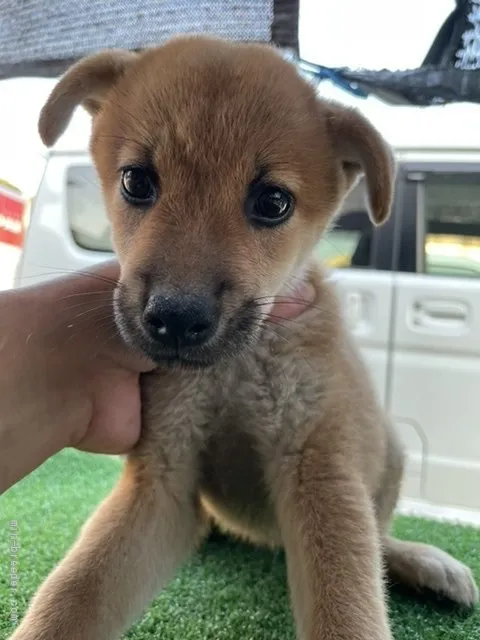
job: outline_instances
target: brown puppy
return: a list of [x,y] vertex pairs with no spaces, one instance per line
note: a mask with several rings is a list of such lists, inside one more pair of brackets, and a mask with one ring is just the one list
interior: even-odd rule
[[[383,584],[382,556],[395,579],[414,587],[428,587],[464,605],[473,606],[479,594],[469,569],[435,547],[394,540],[387,535],[402,476],[402,453],[388,421],[378,405],[368,375],[344,327],[334,293],[311,258],[311,252],[347,192],[362,171],[365,175],[373,221],[380,224],[389,215],[394,170],[390,151],[373,127],[358,113],[322,101],[289,63],[268,46],[235,44],[203,38],[181,38],[146,53],[105,52],[78,63],[59,81],[39,119],[42,138],[50,146],[61,135],[78,103],[86,106],[93,116],[92,151],[103,187],[122,271],[115,302],[118,325],[125,338],[160,363],[158,371],[143,378],[144,423],[141,441],[129,457],[119,484],[86,525],[72,550],[43,584],[14,636],[15,640],[105,640],[117,638],[166,583],[207,532],[210,520],[259,544],[282,545],[286,548],[290,589],[298,637],[307,640],[386,640],[390,637]],[[306,297],[303,310],[294,320],[281,321],[279,302]]]

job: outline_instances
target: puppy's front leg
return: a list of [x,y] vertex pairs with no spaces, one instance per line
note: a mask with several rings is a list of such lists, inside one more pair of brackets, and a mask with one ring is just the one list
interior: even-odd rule
[[173,469],[163,473],[141,460],[132,459],[128,461],[122,479],[85,526],[79,538],[67,556],[49,576],[35,596],[25,617],[11,640],[108,640],[117,638],[165,584],[178,565],[193,548],[199,537],[199,519],[192,487],[186,487],[185,470],[180,474]]
[[276,508],[286,550],[290,591],[299,640],[391,640],[383,592],[380,548],[372,505],[365,489],[353,470],[332,455],[322,456],[313,448],[305,451],[300,457],[287,457],[276,473]]

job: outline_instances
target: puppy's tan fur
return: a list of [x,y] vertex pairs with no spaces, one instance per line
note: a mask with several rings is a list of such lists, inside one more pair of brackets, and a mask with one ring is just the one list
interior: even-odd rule
[[[77,104],[83,103],[93,115],[92,151],[103,187],[122,271],[120,310],[137,318],[149,286],[167,290],[210,291],[222,284],[220,325],[209,368],[193,369],[163,366],[143,378],[143,430],[141,440],[127,462],[120,482],[83,529],[71,551],[40,588],[13,639],[18,640],[105,640],[116,638],[160,590],[207,533],[210,520],[254,543],[285,546],[292,605],[299,639],[310,640],[385,640],[391,638],[385,604],[382,557],[395,578],[413,587],[427,587],[467,606],[477,601],[477,590],[469,569],[436,548],[391,539],[388,531],[402,476],[402,452],[387,418],[377,403],[369,377],[343,324],[335,294],[310,255],[324,228],[361,172],[365,174],[372,219],[379,224],[389,215],[394,171],[390,151],[374,128],[358,113],[320,100],[293,67],[269,47],[228,43],[204,38],[181,38],[145,53],[105,52],[80,62],[68,72],[53,91],[40,117],[40,132],[47,145],[53,144],[66,126]],[[254,229],[244,215],[245,193],[259,165],[266,168],[271,181],[286,186],[295,196],[296,210],[290,221],[274,229]],[[261,308],[247,338],[236,346],[222,338],[246,299],[267,300],[293,291],[301,279],[315,285],[315,299],[297,319],[272,325],[268,304]],[[139,161],[152,163],[160,179],[160,197],[148,212],[139,213],[121,201],[118,168]]]

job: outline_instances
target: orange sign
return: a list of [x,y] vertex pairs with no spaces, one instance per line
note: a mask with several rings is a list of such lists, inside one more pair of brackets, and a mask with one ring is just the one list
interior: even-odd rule
[[6,243],[20,248],[23,246],[24,226],[23,218],[25,209],[25,201],[20,195],[7,189],[0,187],[0,243]]

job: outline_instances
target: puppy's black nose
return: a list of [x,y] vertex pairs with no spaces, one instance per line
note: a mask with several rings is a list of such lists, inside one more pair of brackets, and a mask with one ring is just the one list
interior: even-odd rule
[[178,295],[163,296],[158,294],[152,294],[149,298],[143,314],[143,323],[149,335],[164,346],[173,348],[199,346],[205,343],[215,332],[218,321],[218,312],[215,298],[184,294]]

